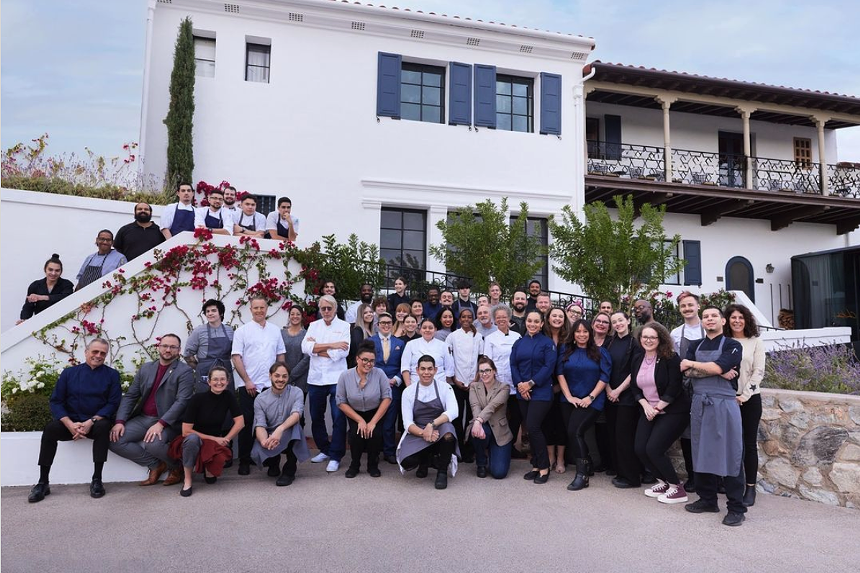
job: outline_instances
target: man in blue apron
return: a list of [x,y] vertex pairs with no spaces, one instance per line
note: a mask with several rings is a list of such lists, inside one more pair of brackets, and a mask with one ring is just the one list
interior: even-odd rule
[[226,369],[231,382],[228,386],[228,391],[233,392],[232,377],[233,370],[231,360],[233,336],[233,329],[223,324],[225,307],[221,301],[214,299],[210,299],[203,303],[202,311],[207,322],[195,328],[190,334],[185,351],[186,362],[194,368],[196,373],[196,383],[195,388],[197,392],[208,392],[208,372],[214,366],[220,366]]
[[224,195],[220,189],[213,189],[210,193],[208,198],[209,206],[200,208],[196,211],[195,220],[195,227],[209,229],[213,234],[232,235],[234,226],[233,213],[223,207]]
[[447,485],[447,474],[449,469],[453,477],[456,473],[460,453],[456,437],[456,430],[452,422],[459,414],[457,402],[453,389],[449,384],[439,383],[435,380],[437,369],[434,358],[429,355],[422,355],[417,362],[418,383],[414,382],[403,392],[401,410],[405,430],[398,447],[396,456],[402,472],[417,468],[416,476],[422,478],[427,476],[429,466],[434,465],[437,470],[435,489],[445,489]]
[[723,525],[738,526],[744,521],[746,509],[742,502],[745,486],[742,462],[743,455],[742,426],[739,406],[735,398],[737,386],[736,380],[743,351],[739,341],[722,336],[725,320],[720,309],[710,306],[702,311],[702,323],[706,336],[701,340],[691,342],[686,358],[681,362],[681,370],[692,382],[691,430],[693,465],[696,475],[696,486],[700,499],[684,507],[692,513],[719,512],[717,497],[718,479],[722,477],[728,500],[727,505],[728,513],[723,520]]
[[177,194],[178,202],[167,205],[162,212],[160,223],[162,233],[166,239],[170,239],[172,236],[185,231],[193,232],[195,225],[195,211],[193,205],[194,192],[192,186],[188,183],[180,183],[177,188]]

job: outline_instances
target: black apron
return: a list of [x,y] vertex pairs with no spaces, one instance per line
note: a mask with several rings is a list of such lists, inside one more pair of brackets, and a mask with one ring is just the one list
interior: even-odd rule
[[[79,282],[75,290],[77,291],[102,277],[102,269],[110,252],[103,256],[100,266],[96,266],[89,264],[86,266]],[[90,263],[92,263],[94,258],[99,255],[96,255],[91,256]]]
[[218,218],[211,216],[211,211],[207,211],[205,219],[205,227],[208,229],[223,229],[223,217],[221,211],[219,211]]
[[174,218],[170,228],[171,235],[175,235],[181,232],[188,231],[194,231],[194,222],[195,216],[193,210],[179,210],[178,205],[174,215]]
[[256,232],[255,218],[254,214],[251,217],[251,223],[248,225],[242,224],[242,221],[245,216],[244,212],[241,212],[241,214],[237,224],[241,227],[246,230]]
[[199,382],[198,387],[198,391],[208,391],[208,374],[210,369],[214,366],[221,366],[227,369],[228,375],[228,390],[232,391],[233,388],[232,377],[233,370],[231,361],[232,347],[232,341],[228,338],[225,325],[222,323],[221,327],[224,337],[213,338],[212,334],[213,330],[209,324],[206,325],[208,343],[206,356],[199,359],[196,370]]
[[289,241],[289,231],[288,227],[284,227],[281,223],[281,219],[282,218],[278,217],[277,222],[277,234],[282,237]]

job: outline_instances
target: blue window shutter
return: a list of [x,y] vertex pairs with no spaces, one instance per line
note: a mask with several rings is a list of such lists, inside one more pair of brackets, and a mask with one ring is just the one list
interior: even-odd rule
[[540,134],[546,134],[561,135],[561,76],[557,74],[542,72],[540,76],[541,80],[541,94],[540,103],[541,107],[540,118]]
[[604,115],[606,151],[606,159],[613,160],[617,160],[621,159],[621,117],[616,115]]
[[472,65],[455,62],[450,62],[450,69],[449,114],[449,124],[454,125],[471,125],[472,76]]
[[475,64],[474,68],[475,82],[474,121],[474,125],[495,128],[496,126],[496,67],[488,65]]
[[401,84],[401,55],[379,52],[378,57],[377,98],[377,115],[396,118],[400,118]]
[[701,246],[700,241],[694,240],[683,240],[684,257],[687,263],[683,270],[684,274],[684,284],[702,286],[701,252]]

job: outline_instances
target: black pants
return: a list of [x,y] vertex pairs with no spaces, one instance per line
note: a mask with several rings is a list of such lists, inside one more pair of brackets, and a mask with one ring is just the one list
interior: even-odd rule
[[586,458],[589,454],[589,449],[585,439],[585,432],[595,423],[601,412],[591,407],[583,408],[578,408],[569,403],[565,402],[561,404],[561,411],[567,433],[569,451],[572,458],[577,459]]
[[617,405],[607,406],[606,411],[607,419],[607,427],[610,437],[610,443],[615,444],[613,460],[618,476],[626,480],[633,485],[640,485],[640,477],[644,468],[635,452],[635,445],[636,430],[641,410],[639,406]]
[[[695,474],[692,463],[692,444],[691,439],[682,437],[679,440],[684,460],[685,470],[687,474],[687,479],[692,480],[695,484]],[[688,427],[689,425],[689,419],[688,421]]]
[[608,410],[616,408],[615,404],[611,404],[607,399],[602,414],[594,422],[595,440],[600,458],[600,463],[608,470],[615,470],[616,468],[614,453],[615,448],[609,420],[610,416]]
[[513,440],[512,447],[515,447],[519,436],[520,427],[522,422],[522,418],[518,400],[516,394],[510,395],[507,403],[506,412],[508,421],[508,425],[513,435]]
[[757,479],[758,467],[758,456],[757,441],[759,424],[762,414],[762,403],[760,394],[754,394],[740,407],[742,422],[742,427],[744,450],[744,455],[743,462],[746,481],[751,484],[755,483]]
[[473,448],[471,442],[466,440],[466,433],[470,427],[472,419],[472,413],[469,398],[469,393],[468,389],[462,389],[455,385],[453,387],[460,415],[452,422],[456,429],[457,439],[461,454],[464,458],[469,458],[473,457]]
[[[382,450],[383,438],[383,429],[381,424],[376,427],[370,438],[363,438],[358,433],[359,424],[347,416],[348,426],[347,439],[350,447],[351,457],[351,462],[349,467],[356,470],[360,469],[361,455],[367,452],[367,469],[378,468],[378,458]],[[376,413],[377,409],[370,411],[355,411],[365,422],[369,422]]]
[[248,393],[247,389],[244,386],[237,389],[237,397],[244,420],[244,427],[240,430],[238,438],[238,452],[240,463],[249,463],[251,459],[251,452],[254,441],[253,425],[254,427],[254,402],[259,392],[252,398]]
[[[296,443],[296,440],[292,440],[287,447],[282,453],[286,456],[286,460],[281,471],[283,475],[287,475],[295,477],[297,468],[297,458],[293,452],[294,447]],[[280,454],[264,461],[264,465],[272,463],[278,467],[280,463]]]
[[549,470],[549,461],[546,440],[542,428],[542,423],[551,409],[552,401],[519,400],[519,404],[522,420],[529,434],[532,454],[532,467],[542,470]]
[[429,467],[434,467],[439,471],[446,471],[450,463],[455,450],[456,441],[454,437],[447,434],[436,442],[424,449],[403,459],[401,463],[402,467],[408,471],[420,466]]
[[634,447],[636,454],[643,465],[647,466],[657,478],[671,484],[677,485],[680,483],[677,474],[667,453],[672,444],[680,437],[689,422],[689,414],[685,412],[678,414],[659,414],[652,421],[648,421],[643,411],[641,412],[637,426]]
[[[53,420],[44,427],[41,443],[38,465],[50,467],[53,463],[57,449],[57,442],[62,441],[71,441],[73,436],[63,423],[57,420]],[[94,423],[86,437],[93,440],[93,463],[104,463],[107,459],[109,440],[109,435],[112,424],[110,420],[103,418]]]
[[560,402],[556,399],[554,399],[548,412],[543,422],[542,427],[547,446],[566,446],[568,441],[566,429],[561,413]]
[[745,491],[745,485],[743,465],[741,465],[740,474],[736,476],[725,476],[723,477],[707,473],[695,473],[696,492],[702,500],[713,506],[717,506],[717,491],[720,478],[727,494],[727,507],[730,512],[745,513],[747,509],[742,502],[743,495]]

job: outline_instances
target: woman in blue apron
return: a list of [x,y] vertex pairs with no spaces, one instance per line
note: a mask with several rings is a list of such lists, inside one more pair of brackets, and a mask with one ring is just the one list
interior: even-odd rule
[[418,381],[413,381],[402,395],[402,416],[406,431],[401,439],[397,452],[397,460],[403,472],[417,468],[416,476],[422,478],[428,476],[428,469],[432,464],[437,470],[435,489],[445,489],[447,485],[447,473],[449,469],[453,477],[456,473],[460,453],[456,438],[456,430],[452,422],[459,414],[455,395],[450,385],[443,385],[434,380],[436,369],[435,359],[431,356],[425,355],[419,359],[417,367]]
[[722,523],[726,525],[740,525],[744,518],[745,508],[742,502],[744,491],[742,425],[740,411],[736,398],[736,383],[737,369],[742,359],[742,347],[736,340],[726,338],[721,334],[725,321],[720,310],[714,307],[707,307],[702,314],[702,322],[706,332],[705,338],[692,344],[690,352],[696,360],[685,360],[681,367],[692,380],[691,430],[693,465],[696,474],[696,487],[700,498],[697,502],[687,505],[686,509],[694,513],[718,512],[717,499],[718,480],[721,475],[728,499],[728,514]]

